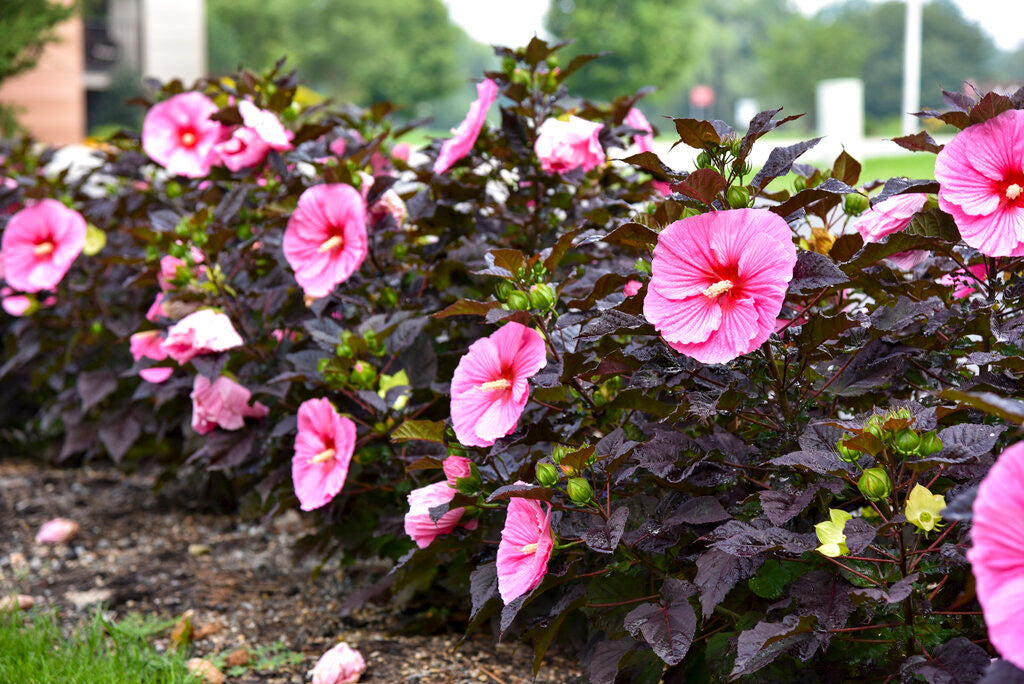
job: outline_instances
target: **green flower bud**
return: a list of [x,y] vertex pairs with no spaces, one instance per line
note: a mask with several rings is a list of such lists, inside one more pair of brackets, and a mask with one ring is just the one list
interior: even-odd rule
[[166,184],[165,189],[166,195],[170,198],[176,198],[182,195],[182,187],[177,181],[171,181]]
[[710,168],[712,163],[711,157],[706,151],[702,151],[695,160],[695,164],[697,168]]
[[884,469],[880,467],[874,467],[865,470],[862,474],[858,481],[858,487],[861,493],[867,498],[872,501],[877,501],[886,498],[891,494],[892,488],[891,480]]
[[917,452],[922,440],[920,436],[914,431],[909,428],[903,428],[896,433],[893,439],[893,444],[897,452],[904,456],[911,456]]
[[638,272],[650,275],[652,274],[652,270],[650,262],[642,258],[638,258],[635,263],[634,267]]
[[516,67],[516,62],[514,58],[510,56],[506,56],[502,61],[502,70],[509,73],[513,71]]
[[530,310],[530,300],[527,294],[519,290],[515,290],[510,293],[507,300],[510,308],[517,310]]
[[858,461],[862,454],[860,451],[846,446],[843,440],[840,440],[836,445],[836,450],[839,457],[842,461],[852,463]]
[[589,503],[593,496],[593,490],[589,483],[586,479],[579,477],[574,477],[569,480],[567,484],[567,491],[570,498],[574,503],[581,504]]
[[943,445],[935,430],[932,430],[922,435],[917,451],[922,456],[928,456],[932,454],[937,453],[943,449]]
[[550,487],[556,484],[559,479],[558,469],[552,463],[536,463],[536,477],[538,482],[545,487]]
[[869,208],[869,198],[858,193],[845,194],[844,205],[844,212],[849,215],[854,216],[858,216]]
[[247,240],[254,236],[250,224],[242,224],[237,228],[236,233],[237,237],[241,240]]
[[693,207],[685,207],[681,213],[680,218],[686,218],[696,216],[702,213],[700,210]]
[[529,299],[531,307],[543,311],[553,308],[557,300],[555,292],[551,286],[547,284],[536,284],[530,287],[529,295]]
[[737,138],[732,141],[730,146],[730,150],[733,156],[737,157],[740,155],[742,147],[742,138]]
[[803,190],[807,187],[806,179],[800,176],[795,176],[793,183],[794,189],[799,192]]
[[396,259],[403,260],[405,259],[408,253],[408,249],[407,245],[403,244],[397,244],[393,249],[393,254]]
[[376,370],[371,364],[361,361],[357,361],[353,366],[350,375],[350,381],[355,385],[363,389],[367,389],[371,387],[376,383],[377,375]]
[[90,326],[91,330],[94,334],[98,335],[102,333],[104,329],[102,323],[98,322],[99,321],[95,321]]
[[749,193],[746,188],[734,186],[729,188],[727,192],[727,199],[731,207],[735,209],[745,208],[748,206],[749,198]]
[[495,287],[495,296],[500,301],[507,301],[509,296],[513,290],[512,284],[507,280],[500,280]]

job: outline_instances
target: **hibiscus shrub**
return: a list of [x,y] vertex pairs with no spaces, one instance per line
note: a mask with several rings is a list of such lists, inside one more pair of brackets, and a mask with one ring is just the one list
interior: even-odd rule
[[[88,171],[46,173],[27,147],[8,147],[0,206],[6,217],[3,246],[6,363],[1,370],[5,400],[2,437],[71,459],[105,453],[127,463],[155,457],[180,473],[215,473],[247,512],[271,515],[296,506],[320,524],[306,542],[317,553],[394,560],[390,573],[344,601],[345,612],[386,593],[422,596],[430,611],[469,631],[489,623],[500,637],[531,640],[537,669],[556,638],[588,663],[591,681],[853,680],[1004,681],[1021,676],[1020,570],[1021,450],[1015,446],[1024,418],[1022,403],[1024,205],[1020,127],[1024,120],[1024,95],[947,96],[951,112],[921,112],[962,130],[944,147],[923,133],[894,140],[914,152],[937,155],[936,180],[861,178],[861,164],[844,152],[826,170],[795,163],[817,140],[775,149],[756,173],[748,158],[757,139],[793,118],[773,109],[757,115],[741,135],[719,120],[671,119],[680,144],[693,148],[695,172],[670,169],[654,151],[652,126],[636,106],[643,92],[604,105],[571,97],[565,82],[594,56],[559,63],[558,47],[536,39],[521,50],[498,49],[502,69],[485,75],[465,121],[448,137],[411,155],[385,105],[365,110],[314,102],[291,75],[242,73],[232,80],[166,84],[149,110],[141,139],[122,133],[102,146]],[[773,180],[792,177],[794,193]]]

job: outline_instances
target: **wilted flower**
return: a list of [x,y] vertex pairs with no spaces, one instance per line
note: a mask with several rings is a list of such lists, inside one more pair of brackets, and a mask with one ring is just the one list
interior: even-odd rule
[[163,348],[169,356],[181,365],[198,355],[220,352],[245,344],[243,340],[234,329],[229,318],[225,314],[209,309],[202,309],[188,315],[169,329],[167,336],[163,343]]
[[153,106],[147,113],[143,124],[142,145],[147,155],[171,173],[196,178],[207,175],[216,159],[213,147],[221,138],[222,126],[208,117],[219,109],[210,98],[200,92],[186,92],[171,97]]
[[769,211],[757,208],[709,212],[674,222],[659,235],[652,262],[652,275],[644,301],[644,314],[671,347],[704,363],[723,363],[757,349],[774,331],[796,260],[796,251],[790,230],[784,219]]
[[844,533],[845,523],[852,518],[852,515],[844,511],[836,509],[829,509],[830,520],[815,525],[815,531],[821,545],[815,549],[820,553],[831,558],[849,554],[849,550],[846,544],[846,537]]
[[36,534],[35,541],[42,544],[60,544],[67,543],[78,535],[80,531],[80,527],[78,523],[72,520],[64,518],[57,518],[44,523]]
[[971,531],[972,547],[967,553],[976,582],[976,593],[982,607],[991,642],[1002,656],[1020,668],[1024,667],[1024,549],[1021,545],[1020,522],[1024,517],[1024,442],[1018,442],[1003,451],[980,485],[973,506],[973,518]]
[[929,489],[916,483],[905,503],[905,515],[908,521],[925,532],[929,532],[938,527],[941,519],[941,511],[945,508],[946,504],[943,496],[932,494]]
[[145,315],[146,319],[152,322],[158,322],[160,318],[167,318],[168,316],[167,312],[164,308],[163,304],[164,292],[159,292]]
[[248,403],[251,396],[250,391],[233,380],[225,376],[218,377],[212,384],[204,375],[197,375],[194,382],[193,390],[190,396],[193,402],[192,428],[200,434],[206,434],[218,427],[228,430],[237,430],[242,428],[246,417],[261,418],[267,415],[269,408],[257,401],[250,407]]
[[957,134],[937,155],[934,174],[940,184],[939,207],[953,216],[964,242],[988,256],[1024,256],[1024,146],[1020,143],[1024,135],[1024,111],[1012,109],[982,123],[970,126]]
[[[173,281],[178,277],[179,269],[184,268],[187,273],[188,265],[185,260],[169,255],[165,255],[160,260],[160,271],[157,275],[158,282],[162,290],[167,291],[175,288]],[[200,265],[204,260],[203,252],[192,246],[191,251],[193,262]],[[203,273],[203,267],[200,267],[199,272]]]
[[914,215],[921,211],[927,201],[927,195],[918,193],[896,195],[874,205],[867,211],[854,223],[854,227],[868,243],[877,242],[891,234],[902,231],[908,227]]
[[343,488],[346,480],[356,441],[356,429],[352,419],[339,415],[328,399],[309,399],[300,405],[298,412],[298,430],[295,440],[295,452],[292,462],[292,474],[294,489],[302,510],[309,511],[327,505]]
[[[425,548],[431,544],[437,536],[450,534],[458,525],[465,511],[465,507],[459,507],[448,510],[435,521],[431,518],[430,509],[449,503],[457,493],[446,480],[412,490],[408,495],[407,500],[410,507],[404,518],[404,531],[414,540],[419,548]],[[475,529],[478,524],[476,520],[471,520],[462,525],[467,529]]]
[[539,333],[516,322],[509,322],[490,336],[474,342],[460,361],[454,373],[451,385],[451,412],[454,430],[461,443],[470,446],[491,446],[497,439],[513,432],[528,399],[529,391],[528,379],[546,365],[544,340]]
[[228,138],[217,143],[214,149],[219,158],[229,170],[234,171],[260,164],[271,149],[286,150],[291,148],[290,138],[291,134],[282,125],[275,114],[257,107],[251,101],[245,100],[239,103],[238,108],[243,120],[243,125],[234,129]]
[[[547,571],[547,565],[554,546],[554,540],[550,525],[551,509],[550,503],[546,514],[538,501],[514,496],[509,502],[505,524],[501,534],[497,555],[497,567],[498,587],[503,603],[507,605],[517,598],[531,591],[540,584]],[[526,484],[520,481],[515,484]]]
[[585,173],[605,162],[605,153],[598,139],[603,124],[593,122],[574,116],[570,116],[565,121],[553,118],[547,120],[538,128],[535,151],[544,171],[548,173],[564,173],[580,167]]
[[394,220],[398,227],[402,227],[405,222],[407,215],[407,209],[405,203],[394,189],[390,188],[380,195],[380,196],[368,210],[367,219],[370,226],[374,225],[386,215],[390,215]]
[[356,684],[366,669],[365,661],[359,651],[350,647],[346,642],[341,642],[324,653],[319,659],[311,672],[312,678],[312,684]]
[[77,212],[52,199],[43,199],[36,204],[18,211],[9,219],[0,242],[3,276],[12,287],[23,292],[35,292],[56,287],[84,247],[87,228],[86,220]]
[[327,295],[359,268],[367,254],[366,212],[363,199],[354,187],[344,184],[322,184],[307,189],[300,196],[297,207],[290,218],[283,239],[283,249],[289,264],[295,272],[296,280],[308,296],[319,298]]
[[459,160],[468,155],[472,149],[485,121],[489,109],[497,97],[497,85],[492,79],[485,79],[477,85],[477,98],[470,106],[466,117],[460,125],[452,131],[453,137],[444,141],[434,166],[434,174],[440,174],[445,173]]

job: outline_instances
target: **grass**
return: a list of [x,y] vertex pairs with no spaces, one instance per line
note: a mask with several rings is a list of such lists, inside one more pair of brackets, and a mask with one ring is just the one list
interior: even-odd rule
[[184,656],[173,652],[161,653],[150,645],[149,638],[168,629],[175,622],[133,615],[119,622],[108,621],[99,610],[78,625],[70,636],[63,634],[58,616],[51,612],[0,613],[0,682],[59,682],[63,684],[98,684],[107,682],[161,684],[193,683],[202,681],[188,674]]
[[861,182],[877,179],[884,180],[892,177],[901,176],[917,179],[934,179],[934,171],[935,155],[921,152],[902,156],[873,158],[862,161],[863,169],[861,175]]

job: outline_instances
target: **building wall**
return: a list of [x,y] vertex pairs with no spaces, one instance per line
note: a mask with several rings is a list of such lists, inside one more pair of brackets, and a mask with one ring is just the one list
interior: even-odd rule
[[187,86],[207,73],[207,57],[205,0],[141,0],[141,24],[143,28],[141,69],[143,76],[154,77],[162,81],[178,78]]
[[18,120],[40,141],[52,144],[80,142],[85,137],[85,92],[83,84],[84,64],[84,32],[82,20],[77,15],[57,28],[60,41],[46,46],[35,68],[5,81],[0,89],[0,102],[18,108]]

